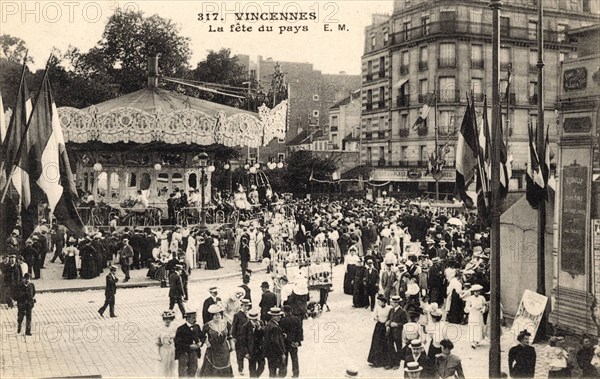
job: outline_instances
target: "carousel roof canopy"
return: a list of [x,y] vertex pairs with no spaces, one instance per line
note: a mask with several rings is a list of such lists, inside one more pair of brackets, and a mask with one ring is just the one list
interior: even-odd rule
[[143,89],[81,110],[69,107],[58,108],[58,112],[66,142],[81,144],[95,142],[114,144],[118,142],[143,144],[161,142],[172,145],[182,144],[207,146],[214,144],[221,144],[230,147],[247,147],[256,148],[267,144],[276,137],[284,140],[288,113],[288,100],[281,102],[275,108],[270,109],[264,105],[255,113],[224,105],[183,95],[157,87],[156,62],[155,67],[149,74],[149,85]]

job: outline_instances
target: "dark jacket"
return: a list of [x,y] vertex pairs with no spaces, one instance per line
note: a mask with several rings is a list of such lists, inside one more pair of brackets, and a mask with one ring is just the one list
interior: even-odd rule
[[272,320],[267,323],[264,329],[264,340],[263,347],[266,357],[278,358],[285,354],[285,343],[282,331],[278,323]]
[[213,316],[214,315],[209,312],[208,313],[208,308],[212,305],[221,300],[218,296],[216,302],[211,296],[204,301],[202,314],[203,318],[203,324],[205,324],[212,320]]
[[272,292],[268,290],[262,294],[261,300],[259,304],[259,306],[261,309],[261,319],[265,320],[267,315],[267,313],[272,307],[276,307],[277,305],[277,300],[276,295]]
[[394,322],[399,325],[396,327],[391,327],[391,332],[394,339],[398,339],[402,338],[402,333],[403,327],[408,321],[408,315],[406,311],[402,307],[398,307],[397,309],[392,308],[389,318],[388,323]]
[[285,346],[287,349],[291,348],[293,343],[298,344],[303,341],[303,335],[302,324],[301,320],[297,317],[292,315],[287,315],[281,319],[279,325],[284,335]]
[[117,278],[111,274],[106,275],[106,280],[105,297],[108,298],[112,298],[116,295],[117,287],[116,283],[118,282],[118,278]]
[[535,373],[536,359],[536,354],[535,349],[531,346],[524,346],[520,344],[513,347],[509,350],[508,359],[509,372],[511,377],[533,378]]
[[18,286],[16,290],[16,294],[15,299],[18,304],[18,308],[24,308],[33,307],[35,303],[35,296],[36,292],[34,284],[30,282],[27,286],[23,281]]
[[370,274],[369,272],[369,268],[367,267],[364,272],[364,281],[365,287],[366,289],[368,294],[376,293],[378,292],[379,274],[378,270],[374,267],[372,268]]
[[264,326],[260,320],[258,326],[252,325],[252,322],[248,322],[244,325],[243,330],[243,340],[237,343],[239,347],[240,342],[244,350],[243,351],[249,355],[251,359],[258,360],[265,358],[264,347]]
[[243,328],[248,321],[248,318],[245,312],[241,311],[238,311],[234,316],[232,324],[232,327],[231,334],[234,339],[239,340],[242,338],[242,334]]
[[[175,337],[174,341],[175,345],[175,359],[177,359],[184,353],[189,353],[193,351],[189,346],[195,343],[205,343],[206,337],[199,325],[195,324],[191,327],[186,323],[185,323],[177,328]],[[200,358],[201,354],[200,348],[194,351],[197,353],[198,358]]]
[[176,272],[174,272],[169,275],[169,297],[172,298],[183,298],[185,294],[184,291],[182,279],[181,276]]

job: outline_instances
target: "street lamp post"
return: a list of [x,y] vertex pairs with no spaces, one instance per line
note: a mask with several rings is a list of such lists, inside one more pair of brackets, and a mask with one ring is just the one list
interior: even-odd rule
[[201,221],[199,227],[200,231],[204,231],[208,229],[206,224],[205,201],[205,170],[208,166],[208,154],[203,151],[198,155],[194,158],[194,162],[196,162],[201,171],[200,181],[201,189]]

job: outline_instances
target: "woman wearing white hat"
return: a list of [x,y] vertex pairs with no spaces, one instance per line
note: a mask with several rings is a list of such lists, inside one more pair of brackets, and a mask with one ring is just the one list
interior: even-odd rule
[[157,337],[157,342],[159,358],[159,362],[160,362],[157,376],[164,377],[172,377],[176,376],[177,370],[176,371],[177,365],[175,361],[175,349],[174,340],[176,332],[176,328],[172,324],[172,322],[175,318],[175,314],[172,310],[163,311],[162,317],[164,324]]
[[64,250],[65,256],[65,263],[63,271],[62,277],[68,279],[73,279],[77,278],[77,261],[79,252],[76,246],[75,247],[76,241],[75,237],[70,237],[67,242],[67,246]]
[[234,349],[231,332],[231,324],[224,318],[223,309],[219,304],[213,304],[208,308],[208,312],[213,315],[213,319],[204,325],[203,330],[207,339],[207,348],[205,353],[204,360],[199,376],[204,377],[233,377],[233,372],[230,357],[231,351]]
[[466,303],[465,310],[468,314],[469,335],[469,339],[472,348],[476,348],[483,338],[484,332],[484,323],[483,314],[485,313],[486,303],[485,297],[481,296],[481,290],[484,288],[480,285],[476,284],[471,287],[471,296],[467,298]]

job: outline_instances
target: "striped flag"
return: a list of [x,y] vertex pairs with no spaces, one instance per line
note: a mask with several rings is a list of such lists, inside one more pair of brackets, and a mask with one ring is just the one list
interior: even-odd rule
[[65,226],[76,236],[82,236],[84,232],[83,224],[75,207],[75,202],[77,194],[61,128],[56,106],[53,99],[47,71],[46,71],[27,126],[28,132],[26,153],[27,169],[30,178],[32,198],[32,204],[26,211],[22,221],[24,233],[33,229],[38,203],[47,202],[50,210],[54,215],[58,223]]
[[417,130],[422,124],[424,124],[432,107],[434,106],[435,100],[435,93],[428,93],[427,96],[425,104],[424,104],[418,117],[413,126],[413,130]]
[[[547,199],[547,187],[548,169],[547,162],[544,166],[546,167],[540,167],[540,161],[536,146],[535,136],[536,134],[530,122],[528,123],[529,141],[529,150],[527,166],[526,181],[526,198],[533,209],[537,209],[542,202]],[[546,145],[545,152],[546,157],[549,159],[548,146]],[[548,135],[546,135],[546,144],[548,143]]]
[[[18,210],[17,206],[11,197],[9,195],[0,205],[0,248],[2,251],[6,251],[5,243],[8,237],[17,224],[18,220]],[[7,127],[6,116],[4,112],[4,107],[1,92],[0,95],[0,138],[1,136],[0,144],[4,141],[7,131]],[[6,172],[3,168],[0,172],[0,192],[8,184],[7,179]]]
[[467,188],[473,182],[477,170],[479,149],[478,148],[478,138],[475,126],[474,111],[470,101],[466,108],[457,142],[456,163],[456,177],[455,190],[459,198],[464,202],[466,206],[472,208],[474,205],[473,199],[467,194]]

